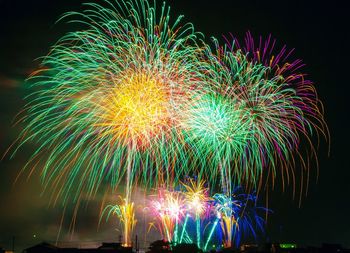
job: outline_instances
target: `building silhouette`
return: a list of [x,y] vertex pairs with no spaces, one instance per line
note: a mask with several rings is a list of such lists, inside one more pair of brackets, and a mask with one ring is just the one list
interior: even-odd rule
[[132,253],[132,247],[124,247],[119,243],[102,243],[102,245],[96,248],[61,248],[45,242],[41,243],[31,247],[24,250],[23,253]]
[[[301,247],[296,244],[290,243],[266,243],[264,244],[244,244],[238,249],[223,249],[215,252],[229,253],[350,253],[350,249],[346,249],[338,244],[324,244],[320,247]],[[98,248],[86,248],[64,247],[58,247],[48,243],[44,242],[28,248],[21,253],[134,253],[132,247],[123,247],[121,243],[102,243]],[[149,250],[146,253],[190,253],[203,252],[194,244],[184,244],[172,245],[162,240],[158,240],[150,244]],[[12,253],[14,252],[9,252],[0,248],[0,253]],[[209,251],[212,252],[216,251]]]

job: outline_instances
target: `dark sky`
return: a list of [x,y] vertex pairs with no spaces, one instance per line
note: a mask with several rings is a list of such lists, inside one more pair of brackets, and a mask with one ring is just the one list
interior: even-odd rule
[[[174,15],[184,14],[186,21],[192,22],[197,30],[204,33],[208,42],[211,36],[220,37],[231,32],[242,40],[246,31],[250,30],[254,36],[272,34],[281,45],[285,44],[290,48],[296,48],[295,57],[303,59],[306,65],[305,70],[314,82],[325,109],[325,115],[331,135],[331,153],[327,155],[327,144],[322,142],[318,151],[320,175],[317,184],[314,166],[308,195],[304,197],[300,209],[297,200],[293,200],[290,193],[276,189],[270,197],[270,207],[274,212],[269,219],[267,236],[272,241],[293,241],[304,244],[319,244],[323,242],[340,243],[350,247],[350,213],[349,188],[350,168],[348,160],[349,154],[349,94],[350,90],[349,73],[349,8],[343,3],[336,1],[286,1],[251,1],[217,0],[213,1],[193,0],[169,0]],[[31,71],[36,68],[38,63],[35,59],[46,54],[53,43],[66,32],[75,27],[63,24],[53,24],[64,11],[81,10],[80,5],[83,1],[41,0],[32,1],[0,0],[0,155],[15,140],[22,126],[13,126],[13,120],[24,104],[23,98],[27,91],[24,80]],[[6,156],[0,163],[0,247],[10,248],[11,236],[16,236],[18,248],[44,240],[55,240],[60,217],[60,210],[47,207],[46,195],[40,196],[41,190],[38,175],[34,175],[28,182],[23,178],[13,186],[14,179],[30,154],[31,147],[26,147],[12,161]],[[113,225],[106,226],[104,231],[96,233],[96,208],[92,202],[92,208],[81,212],[79,229],[72,239],[89,241],[110,240],[114,238]],[[63,235],[62,240],[69,239]]]

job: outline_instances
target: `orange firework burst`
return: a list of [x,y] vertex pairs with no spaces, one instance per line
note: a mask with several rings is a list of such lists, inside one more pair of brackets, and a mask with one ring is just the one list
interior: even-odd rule
[[170,103],[169,93],[163,83],[155,77],[148,73],[135,72],[133,73],[126,73],[121,80],[114,80],[114,88],[105,91],[109,94],[100,98],[97,104],[97,114],[98,122],[96,125],[102,127],[101,137],[112,136],[112,142],[119,142],[123,145],[130,143],[137,146],[148,146],[152,141],[152,137],[156,137],[161,134],[169,132],[171,117],[169,102]]
[[184,193],[188,207],[196,216],[200,216],[205,211],[207,202],[211,199],[208,195],[208,188],[205,187],[205,182],[202,180],[195,181],[197,180],[190,179],[188,184],[183,183],[184,188],[185,186],[185,191]]

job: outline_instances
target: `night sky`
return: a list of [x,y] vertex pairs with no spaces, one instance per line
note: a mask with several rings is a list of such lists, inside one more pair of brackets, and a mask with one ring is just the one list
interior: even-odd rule
[[[343,3],[332,1],[325,3],[318,1],[287,1],[278,2],[218,0],[213,1],[193,0],[169,0],[173,15],[185,14],[185,21],[192,22],[197,30],[204,33],[206,41],[210,42],[211,35],[218,38],[230,32],[243,41],[246,30],[251,31],[254,37],[272,35],[281,47],[285,44],[290,48],[296,48],[294,57],[301,58],[306,65],[304,70],[314,82],[325,111],[325,116],[331,135],[330,155],[328,157],[328,144],[323,140],[318,150],[319,164],[319,178],[316,183],[316,167],[312,165],[310,186],[307,196],[303,197],[302,204],[299,208],[297,199],[293,200],[290,191],[283,192],[279,186],[270,194],[269,207],[275,212],[269,217],[266,238],[271,241],[279,241],[294,242],[306,245],[318,245],[323,242],[340,243],[350,247],[350,207],[349,190],[350,168],[348,160],[349,154],[349,94],[350,90],[349,73],[349,34],[348,21],[350,9]],[[81,1],[38,0],[34,1],[0,0],[0,154],[2,155],[18,135],[23,126],[13,124],[15,116],[25,104],[23,98],[29,92],[24,80],[39,64],[35,59],[46,54],[51,46],[66,32],[78,28],[64,23],[54,24],[61,14],[71,10],[81,10]],[[41,195],[41,190],[38,172],[28,180],[22,176],[15,185],[14,180],[35,147],[28,144],[11,160],[7,155],[0,163],[0,247],[11,248],[12,235],[16,237],[16,248],[20,249],[44,240],[55,241],[61,216],[61,209],[47,207],[47,195]],[[80,210],[76,232],[71,241],[107,241],[115,239],[114,225],[110,222],[97,232],[98,208],[95,203],[91,203],[88,209]],[[66,241],[70,238],[66,234],[69,224],[64,224],[60,240]]]

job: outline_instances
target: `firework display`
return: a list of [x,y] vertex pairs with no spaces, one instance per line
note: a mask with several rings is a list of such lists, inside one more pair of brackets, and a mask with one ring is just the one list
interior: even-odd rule
[[[123,193],[119,204],[106,206],[100,217],[110,218],[115,213],[122,225],[124,236],[124,246],[131,246],[136,219],[132,195],[135,187],[143,188],[148,194],[148,207],[161,237],[175,245],[181,243],[194,243],[206,252],[214,243],[226,247],[239,247],[242,238],[256,237],[263,232],[265,221],[260,213],[268,214],[268,209],[257,206],[257,192],[276,180],[294,184],[298,179],[293,169],[298,162],[307,173],[310,159],[316,156],[311,136],[328,135],[321,105],[314,86],[301,71],[303,65],[301,60],[291,60],[293,50],[288,51],[285,46],[279,51],[270,36],[264,41],[261,37],[257,44],[248,32],[243,46],[233,36],[225,38],[226,43],[220,44],[215,38],[212,46],[205,44],[203,36],[195,31],[191,23],[182,24],[182,15],[172,20],[169,8],[165,3],[158,9],[155,2],[151,3],[147,0],[106,1],[102,4],[88,3],[84,12],[69,12],[60,19],[78,23],[83,29],[64,35],[52,48],[49,54],[43,58],[41,68],[28,79],[33,90],[21,120],[26,125],[16,143],[14,152],[27,143],[32,142],[39,145],[22,171],[40,169],[44,190],[50,192],[54,203],[61,199],[64,206],[72,203],[78,205],[83,201],[94,199],[97,194],[111,190],[111,194]],[[309,156],[303,156],[301,143],[310,148]]]
[[157,195],[151,196],[150,205],[151,216],[155,217],[155,227],[160,233],[163,239],[170,242],[174,245],[181,243],[195,243],[199,249],[208,250],[208,244],[213,245],[213,240],[225,247],[239,246],[242,239],[246,239],[250,237],[258,237],[264,230],[265,221],[263,216],[271,211],[263,207],[257,206],[257,199],[255,194],[246,194],[241,187],[237,187],[232,190],[232,195],[217,193],[210,198],[208,194],[208,189],[204,187],[204,181],[198,182],[194,180],[190,180],[185,186],[185,190],[173,190],[171,191],[163,189],[159,190]]

